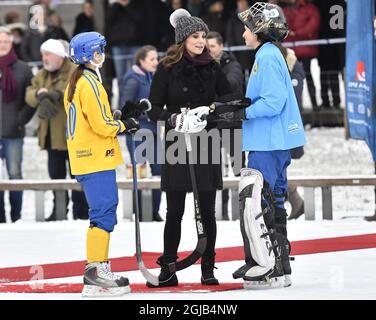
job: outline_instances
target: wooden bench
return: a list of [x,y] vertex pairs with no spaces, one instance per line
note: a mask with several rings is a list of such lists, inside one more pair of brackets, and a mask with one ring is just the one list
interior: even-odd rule
[[[303,187],[304,191],[305,215],[305,220],[315,220],[315,188],[321,188],[322,192],[322,205],[323,219],[329,220],[333,220],[332,199],[332,187],[341,186],[376,186],[376,175],[361,175],[357,176],[343,176],[339,177],[327,176],[319,176],[289,177],[289,184]],[[36,221],[44,221],[44,208],[45,202],[44,197],[46,191],[56,191],[57,203],[57,219],[61,220],[65,218],[65,191],[70,190],[82,190],[80,184],[74,180],[9,180],[0,182],[0,191],[8,190],[21,191],[30,190],[35,191],[35,203]],[[143,221],[152,221],[152,201],[151,190],[160,188],[160,178],[153,178],[151,179],[140,179],[138,182],[138,187],[142,192],[143,214]],[[124,218],[132,219],[133,213],[132,194],[133,184],[131,179],[118,180],[118,187],[123,193],[123,214]],[[239,178],[224,178],[224,189],[230,189],[231,193],[232,221],[239,218],[238,188]],[[217,198],[216,217],[220,220],[222,216],[221,207],[221,191],[218,191]]]

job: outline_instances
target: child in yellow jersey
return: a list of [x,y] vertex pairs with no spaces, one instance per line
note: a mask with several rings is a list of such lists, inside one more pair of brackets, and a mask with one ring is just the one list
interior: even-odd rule
[[85,270],[83,296],[121,295],[130,291],[128,279],[112,273],[108,256],[110,236],[117,222],[116,213],[118,202],[118,190],[116,182],[116,166],[122,164],[123,160],[117,138],[117,134],[137,131],[139,127],[138,121],[132,118],[121,120],[114,120],[111,111],[105,89],[102,85],[99,70],[105,59],[104,48],[107,42],[102,35],[96,32],[85,32],[77,35],[71,40],[69,49],[70,58],[74,63],[79,65],[73,73],[65,92],[64,103],[67,116],[67,129],[66,134],[71,170],[76,179],[81,183],[89,206],[89,212],[90,226],[87,233],[87,264]]

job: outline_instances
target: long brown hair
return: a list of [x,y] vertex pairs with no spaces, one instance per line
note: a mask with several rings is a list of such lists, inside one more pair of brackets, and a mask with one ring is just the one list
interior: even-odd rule
[[145,59],[147,55],[150,51],[156,51],[157,53],[157,49],[153,46],[149,45],[146,45],[138,49],[134,55],[134,58],[136,65],[141,66],[140,60],[145,60]]
[[172,67],[172,65],[178,62],[182,59],[184,53],[185,47],[185,43],[183,40],[183,42],[176,44],[174,44],[168,48],[167,52],[165,57],[162,58],[160,62],[162,63],[164,67],[168,69]]
[[76,84],[78,80],[82,75],[84,70],[84,65],[79,65],[73,72],[70,77],[69,81],[68,94],[67,100],[70,102],[72,102],[76,86]]

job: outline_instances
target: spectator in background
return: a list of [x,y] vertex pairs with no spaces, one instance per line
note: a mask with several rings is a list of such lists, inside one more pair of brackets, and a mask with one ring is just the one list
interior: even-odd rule
[[[158,66],[158,57],[156,48],[148,45],[142,47],[135,52],[135,65],[133,65],[131,70],[126,73],[123,78],[120,89],[120,106],[124,106],[126,101],[137,102],[142,99],[149,97],[152,78]],[[161,145],[158,141],[160,139],[157,130],[157,124],[149,120],[148,116],[144,113],[139,119],[141,134],[144,130],[143,141],[136,141],[136,147],[145,141],[150,141],[145,137],[151,133],[153,134],[153,146],[146,146],[148,150],[154,150],[154,154],[151,159],[147,159],[151,168],[151,172],[153,176],[161,176],[161,165],[157,158],[158,151],[157,147]],[[159,214],[159,210],[161,198],[161,190],[152,190],[153,206],[153,221],[163,221]],[[127,134],[126,138],[127,146],[131,157],[135,156],[131,151],[131,138]],[[142,208],[140,200],[139,206],[142,219]],[[141,164],[145,166],[147,164]]]
[[51,4],[51,0],[37,0],[35,1],[34,1],[33,5],[41,5],[44,9],[45,13],[44,13],[46,17],[48,17],[53,14],[55,14],[55,10],[53,9]]
[[[0,87],[1,95],[0,108],[1,116],[0,114],[1,154],[1,158],[5,160],[7,172],[10,179],[22,179],[23,139],[25,135],[25,124],[30,120],[34,113],[34,109],[25,104],[25,93],[26,87],[30,84],[32,76],[31,71],[25,62],[19,60],[12,45],[14,39],[11,31],[4,27],[0,27]],[[9,191],[9,200],[11,208],[10,214],[12,222],[14,222],[21,218],[23,191]],[[5,215],[4,196],[4,192],[0,190],[0,223],[6,222]]]
[[224,16],[224,5],[222,0],[212,0],[204,2],[207,8],[208,8],[208,12],[204,15],[202,17],[203,21],[208,25],[210,31],[215,31],[219,33],[224,39],[225,37],[225,25],[226,27]]
[[186,4],[186,1],[184,0],[167,0],[166,3],[168,6],[169,7],[170,7],[172,11],[174,11],[180,8],[184,8]]
[[[243,12],[249,8],[249,4],[247,0],[237,0],[236,3],[237,7],[236,11],[231,14],[226,26],[226,42],[228,46],[244,46],[244,40],[242,36],[244,32],[244,26],[238,18],[237,13]],[[243,69],[246,77],[248,76],[249,72],[249,68],[253,65],[254,57],[254,51],[245,50],[247,51],[234,51],[235,56],[239,62]]]
[[13,49],[15,50],[17,57],[20,57],[21,44],[22,40],[24,34],[26,29],[26,25],[20,21],[20,16],[18,12],[14,11],[9,11],[5,16],[5,23],[7,28],[12,32],[13,40]]
[[44,34],[44,40],[53,39],[61,39],[69,42],[69,38],[66,32],[63,27],[63,23],[61,17],[56,14],[53,14],[49,16],[47,21],[48,25],[47,24],[47,29]]
[[[321,96],[322,102],[321,109],[340,109],[340,103],[341,105],[340,96],[339,75],[343,70],[345,63],[345,43],[339,44],[323,45],[319,46],[319,52],[318,61],[320,68]],[[315,4],[320,10],[322,21],[320,28],[320,38],[324,39],[339,38],[346,37],[345,30],[343,29],[334,29],[330,27],[330,20],[333,16],[330,12],[330,8],[335,5],[339,5],[345,8],[347,2],[339,0],[333,0],[319,1],[315,0]],[[332,100],[329,99],[329,91],[331,92]]]
[[220,33],[215,31],[211,31],[207,36],[207,44],[210,54],[214,59],[220,63],[222,70],[225,74],[233,92],[238,91],[243,94],[244,78],[241,66],[232,53],[224,50],[224,42],[223,38]]
[[162,18],[167,23],[163,24],[165,28],[164,29],[161,40],[159,48],[160,50],[165,51],[174,43],[175,39],[174,29],[173,28],[169,22],[169,17],[172,13],[174,11],[181,8],[184,8],[185,6],[186,1],[180,0],[167,0],[166,3],[166,9],[165,13]]
[[[239,92],[242,96],[244,93],[244,77],[241,66],[233,54],[224,50],[224,42],[222,37],[218,32],[210,31],[207,37],[207,46],[212,57],[219,62],[222,70],[226,76],[227,79],[233,92]],[[234,122],[230,122],[225,125],[218,126],[219,129],[230,129],[230,134],[229,145],[226,144],[224,140],[222,141],[223,153],[222,157],[223,161],[223,176],[227,177],[229,173],[229,166],[233,167],[233,164],[228,161],[229,157],[232,160],[236,154],[241,154],[243,150],[235,150],[234,143],[234,129],[242,129],[242,121],[236,121]],[[223,189],[222,194],[222,220],[229,220],[228,213],[229,189]],[[235,175],[239,173],[234,172]]]
[[167,32],[169,23],[168,16],[169,13],[166,4],[159,0],[136,0],[135,3],[136,10],[139,16],[142,16],[142,19],[139,24],[138,27],[141,31],[139,35],[139,45],[151,45],[159,48],[160,43],[162,38],[165,34]]
[[300,111],[302,110],[302,99],[304,83],[305,76],[305,72],[302,64],[297,58],[294,50],[285,47],[281,45],[278,45],[287,63],[290,73],[293,87]]
[[[287,63],[288,68],[290,73],[292,83],[297,100],[300,111],[302,110],[302,96],[305,76],[304,69],[302,65],[297,59],[294,51],[279,44],[276,44],[281,51]],[[304,201],[299,194],[297,190],[297,186],[288,184],[287,194],[286,201],[289,201],[291,206],[291,212],[288,218],[288,220],[296,219],[301,216],[304,212]],[[304,149],[302,145],[301,147],[297,147],[290,150],[291,158],[296,160],[301,158],[304,154]]]
[[30,17],[29,24],[29,29],[25,33],[22,40],[20,47],[20,58],[26,62],[30,62],[41,61],[42,56],[41,58],[40,47],[44,40],[44,33],[47,28],[45,24],[39,24],[35,26],[30,26],[31,15]]
[[[318,35],[321,21],[320,13],[317,7],[313,4],[306,0],[281,0],[280,5],[282,6],[290,31],[286,41],[291,41],[314,40],[318,39]],[[306,76],[309,94],[313,109],[318,111],[318,106],[316,98],[316,90],[310,70],[311,66],[311,60],[318,57],[319,53],[318,45],[311,45],[307,46],[298,46],[294,48],[297,58],[302,62]]]
[[[43,68],[33,77],[31,85],[27,88],[26,95],[26,101],[32,108],[37,108],[39,119],[38,139],[40,148],[47,151],[48,157],[48,172],[51,179],[65,179],[67,174],[68,155],[66,141],[66,115],[63,103],[63,94],[71,74],[75,68],[73,64],[67,59],[67,53],[63,44],[60,40],[50,39],[43,43],[40,49],[42,54]],[[88,206],[83,192],[79,191],[72,191],[73,209],[73,215],[74,219],[88,219]],[[45,221],[52,221],[56,220],[56,195],[54,192],[54,206],[51,214]],[[67,206],[68,204],[68,195],[66,192]]]
[[139,36],[141,31],[140,24],[144,19],[143,13],[138,10],[137,0],[118,0],[109,7],[106,26],[106,37],[109,41],[111,47],[115,70],[118,83],[120,83],[122,76],[127,72],[127,61],[124,56],[127,55],[133,55],[140,46],[141,40]]
[[83,5],[83,11],[76,17],[75,22],[75,27],[73,32],[73,36],[74,36],[79,33],[86,32],[94,31],[95,30],[94,17],[93,18],[94,12],[94,8],[93,1],[91,0],[85,0],[84,4]]
[[190,12],[192,16],[196,16],[197,17],[201,16],[203,12],[203,5],[201,0],[187,0],[186,9]]

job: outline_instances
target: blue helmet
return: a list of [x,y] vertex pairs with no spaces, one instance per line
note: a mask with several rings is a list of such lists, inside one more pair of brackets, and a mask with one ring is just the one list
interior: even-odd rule
[[106,45],[106,41],[104,37],[100,33],[96,32],[83,32],[85,33],[80,33],[73,37],[69,45],[69,55],[72,61],[76,64],[85,64],[89,62],[89,61],[93,59],[94,52],[98,52],[104,55],[104,48]]

